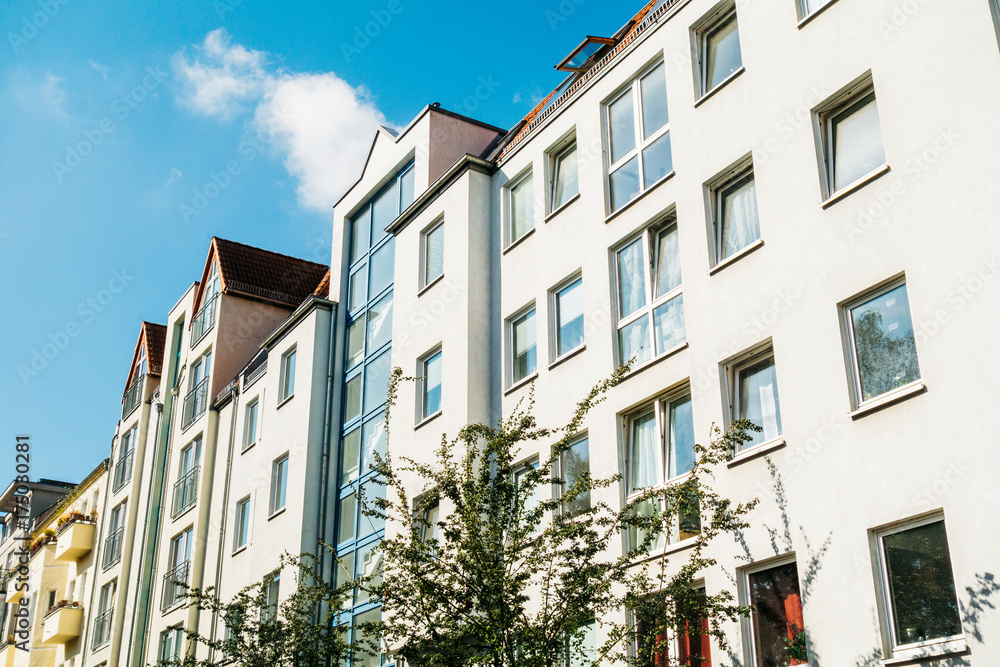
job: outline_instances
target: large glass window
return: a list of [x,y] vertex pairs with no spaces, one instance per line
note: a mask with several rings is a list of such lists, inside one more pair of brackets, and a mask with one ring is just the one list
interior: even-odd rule
[[871,80],[867,79],[837,97],[834,102],[823,107],[819,112],[819,121],[823,136],[822,148],[827,198],[849,188],[884,166],[886,161],[875,91]]
[[561,357],[584,344],[583,291],[583,282],[581,277],[568,284],[554,293],[555,336],[556,358]]
[[747,420],[763,428],[761,432],[747,431],[750,440],[742,444],[742,449],[747,449],[756,445],[777,439],[782,433],[779,401],[773,352],[769,349],[754,355],[734,365],[731,376],[732,420]]
[[[672,350],[686,341],[677,226],[673,221],[666,225],[648,230],[615,252],[618,301],[618,341],[619,363],[623,364],[633,359],[639,364]],[[652,257],[652,262],[647,261],[646,257]]]
[[[562,482],[563,492],[567,491],[582,479],[590,475],[589,441],[586,437],[574,443],[566,450],[560,454],[558,475]],[[577,516],[591,509],[590,491],[588,490],[574,497],[564,500],[562,510],[564,515],[570,517]]]
[[533,178],[530,172],[518,179],[506,189],[508,214],[507,215],[507,245],[511,245],[526,235],[534,226],[534,201]]
[[[655,610],[657,606],[655,602],[636,614],[636,622],[633,643],[636,667],[662,667],[675,664],[693,667],[711,664],[711,643],[710,626],[705,609],[706,599],[704,588],[693,590],[693,599],[677,603],[676,616],[678,622],[676,627],[668,627]],[[676,662],[671,662],[671,655],[676,656]]]
[[794,561],[768,567],[747,570],[746,577],[747,602],[755,608],[749,624],[753,649],[754,667],[782,667],[808,664],[805,627],[796,565]]
[[760,239],[759,223],[754,174],[752,165],[745,165],[716,184],[712,189],[713,219],[713,227],[715,238],[715,259],[717,263],[731,257]]
[[670,141],[665,72],[662,62],[645,71],[606,105],[608,169],[611,212],[617,210],[673,171]]
[[700,89],[702,96],[710,92],[742,67],[742,60],[736,9],[731,5],[716,11],[698,32],[698,59],[700,70]]
[[535,373],[537,366],[537,354],[535,320],[535,310],[534,307],[509,321],[509,342],[508,347],[511,357],[510,383],[514,384]]

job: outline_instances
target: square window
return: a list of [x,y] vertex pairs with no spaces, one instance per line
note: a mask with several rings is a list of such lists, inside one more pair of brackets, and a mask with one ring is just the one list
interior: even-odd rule
[[755,606],[750,618],[744,621],[745,635],[753,667],[771,667],[808,664],[805,625],[796,562],[787,558],[761,566],[753,566],[744,570],[741,593],[744,603]]
[[272,467],[272,477],[269,508],[269,513],[273,514],[286,507],[286,496],[289,456],[286,454],[273,462]]
[[281,358],[280,373],[279,404],[291,397],[294,393],[296,349],[292,348],[291,350],[283,354]]
[[695,31],[697,46],[697,61],[699,69],[699,88],[700,96],[705,96],[743,67],[736,9],[734,4],[727,4],[713,12],[701,22]]
[[607,134],[608,176],[608,188],[610,196],[610,209],[613,213],[673,172],[665,72],[664,64],[660,62],[652,66],[638,76],[622,91],[605,105],[605,122]]
[[250,519],[250,495],[237,502],[236,506],[234,526],[234,535],[233,552],[237,551],[247,546],[248,542]]
[[709,185],[711,200],[712,228],[714,240],[714,259],[717,264],[735,255],[761,238],[760,233],[754,174],[752,163],[746,162],[729,171]]
[[870,74],[836,95],[817,110],[819,127],[821,132],[822,168],[824,179],[824,191],[827,198],[852,188],[885,165],[886,160],[874,86]]
[[420,387],[419,394],[420,404],[418,410],[419,422],[441,411],[442,363],[442,352],[440,348],[423,358],[419,363],[419,383]]
[[944,519],[940,514],[875,532],[880,590],[883,607],[883,629],[893,657],[905,655],[909,647],[915,650],[924,647],[927,642],[961,639],[962,627]]
[[[562,481],[560,496],[571,488],[584,477],[589,477],[590,471],[589,441],[586,437],[574,443],[567,449],[560,453],[558,461],[558,476]],[[590,491],[588,490],[570,499],[563,500],[562,511],[564,516],[569,517],[577,516],[591,509]]]
[[422,234],[421,251],[421,263],[422,269],[420,286],[425,288],[444,274],[444,234],[443,221],[438,221]]
[[[676,348],[686,341],[686,330],[684,317],[679,258],[679,239],[675,219],[671,216],[665,225],[651,227],[639,236],[631,239],[614,253],[615,273],[617,280],[618,314],[618,353],[620,366],[633,359],[636,364],[641,364]],[[652,262],[647,262],[646,257],[652,257]]]
[[583,291],[583,282],[581,277],[576,279],[555,291],[552,296],[553,304],[555,342],[555,352],[553,356],[557,359],[575,350],[584,344]]
[[764,429],[760,432],[748,431],[749,441],[742,444],[740,451],[744,451],[754,446],[777,439],[782,434],[780,408],[773,350],[769,347],[738,360],[730,365],[728,371],[731,422],[738,420],[747,420]]
[[537,366],[537,352],[535,322],[535,309],[532,305],[529,310],[508,320],[510,363],[509,377],[511,386],[536,372]]
[[856,407],[895,389],[920,379],[914,330],[909,307],[905,280],[899,280],[846,304],[843,308],[848,336]]
[[548,210],[555,211],[565,205],[579,193],[577,158],[577,146],[575,136],[569,144],[551,156],[551,170],[552,176],[550,205]]
[[510,246],[522,238],[534,228],[534,198],[532,173],[530,172],[520,177],[505,189],[507,202],[507,245]]
[[243,445],[244,451],[256,443],[257,439],[257,426],[259,399],[255,398],[246,405],[245,415]]

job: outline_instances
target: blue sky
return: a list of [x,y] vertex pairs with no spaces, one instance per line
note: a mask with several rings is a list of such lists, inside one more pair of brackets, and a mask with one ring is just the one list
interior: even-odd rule
[[128,368],[142,319],[163,323],[170,308],[199,275],[213,235],[329,264],[331,205],[356,176],[376,123],[403,126],[431,102],[502,127],[510,127],[563,78],[552,67],[588,34],[611,35],[642,5],[584,0],[490,3],[414,0],[266,3],[261,0],[146,1],[8,0],[0,5],[0,303],[0,486],[13,479],[15,434],[32,437],[32,476],[78,481],[108,455]]

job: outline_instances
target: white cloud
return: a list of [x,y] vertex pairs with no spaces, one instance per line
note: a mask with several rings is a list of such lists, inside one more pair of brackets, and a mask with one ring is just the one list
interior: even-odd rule
[[108,75],[108,67],[97,62],[91,59],[92,60],[88,60],[88,64],[94,69],[101,74],[103,80],[107,81]]
[[64,79],[47,72],[45,80],[40,87],[41,98],[48,107],[54,112],[58,114],[65,114],[64,105],[68,96],[66,92],[60,85],[64,83]]
[[250,105],[254,105],[253,123],[260,136],[268,138],[273,149],[281,156],[286,170],[298,181],[297,194],[301,206],[328,213],[336,200],[357,178],[378,126],[387,122],[368,90],[354,87],[333,73],[294,73],[283,71],[268,71],[268,54],[233,44],[223,28],[208,34],[202,45],[195,48],[197,56],[190,60],[183,51],[174,56],[174,67],[186,90],[180,101],[193,110],[205,115],[229,118]]
[[62,122],[69,120],[69,115],[64,108],[69,96],[63,86],[65,80],[49,72],[40,80],[23,70],[17,69],[12,72],[11,81],[11,87],[15,97],[21,106],[37,115],[44,115]]
[[179,169],[175,168],[171,168],[170,174],[166,182],[167,185],[171,184],[181,179],[183,175]]

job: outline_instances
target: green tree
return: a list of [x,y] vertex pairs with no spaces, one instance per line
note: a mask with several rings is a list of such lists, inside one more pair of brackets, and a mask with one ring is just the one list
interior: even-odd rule
[[[689,477],[679,484],[647,490],[620,508],[599,500],[596,490],[617,487],[620,476],[599,480],[575,469],[570,485],[554,474],[561,455],[571,447],[589,412],[628,371],[624,367],[589,391],[565,426],[553,429],[539,426],[532,414],[533,399],[494,426],[467,424],[451,441],[444,436],[431,464],[393,454],[392,445],[374,466],[389,490],[384,498],[362,499],[365,513],[383,518],[393,530],[382,543],[384,578],[370,589],[383,602],[383,619],[372,628],[382,638],[385,649],[412,666],[554,667],[627,661],[631,642],[639,639],[639,663],[666,667],[665,638],[667,629],[688,628],[691,635],[699,635],[707,618],[709,632],[725,647],[719,621],[736,619],[750,610],[737,604],[728,590],[706,594],[693,588],[699,573],[716,563],[705,555],[706,546],[719,535],[746,527],[744,518],[757,502],[734,503],[712,490],[712,469],[749,438],[745,431],[758,428],[741,421],[727,434],[714,428],[709,446],[695,445],[697,460]],[[693,534],[691,546],[668,560],[644,558],[663,535],[679,529]],[[516,469],[525,446],[540,443],[551,444],[550,454],[525,473]],[[596,623],[608,639],[599,646],[588,647],[588,631]],[[397,367],[390,382],[389,405],[391,410],[402,374]],[[555,500],[540,490],[561,488]]]

